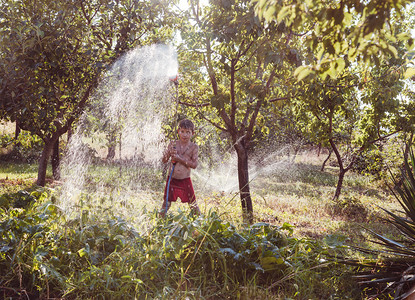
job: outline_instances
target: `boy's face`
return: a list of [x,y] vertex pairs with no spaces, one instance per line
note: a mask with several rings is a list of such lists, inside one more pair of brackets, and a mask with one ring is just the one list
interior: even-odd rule
[[178,131],[179,139],[184,142],[186,142],[190,141],[190,140],[193,135],[193,131],[194,130],[190,129],[179,127]]

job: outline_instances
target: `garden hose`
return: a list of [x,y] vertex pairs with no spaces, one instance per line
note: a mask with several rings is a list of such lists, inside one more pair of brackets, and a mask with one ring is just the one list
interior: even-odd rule
[[176,163],[173,163],[171,172],[168,179],[166,195],[165,204],[165,215],[167,215],[168,207],[169,191],[170,184],[174,170]]
[[[168,179],[167,186],[166,196],[165,203],[165,215],[167,215],[168,208],[168,204],[169,190],[170,184],[175,167],[176,163],[175,161],[172,161],[172,168]],[[176,150],[176,146],[174,144],[173,149]]]

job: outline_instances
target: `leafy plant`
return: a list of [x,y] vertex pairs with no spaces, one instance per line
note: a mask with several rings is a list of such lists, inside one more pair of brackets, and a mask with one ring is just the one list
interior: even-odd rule
[[30,162],[34,161],[38,159],[41,153],[43,145],[42,139],[34,135],[30,134],[30,132],[22,130],[17,138],[10,134],[0,135],[0,146],[5,149],[1,155],[1,160],[6,161],[12,161],[16,162],[21,161],[26,162]]
[[11,134],[2,134],[4,135],[0,135],[0,145],[3,149],[4,148],[8,146],[12,143],[13,139],[13,135]]
[[370,287],[375,287],[377,295],[389,295],[394,297],[394,299],[405,299],[411,295],[415,294],[415,191],[415,157],[412,148],[409,157],[404,162],[401,178],[393,178],[394,188],[392,190],[403,211],[398,212],[394,212],[381,208],[388,216],[384,219],[393,226],[397,228],[402,235],[401,240],[393,239],[384,236],[371,231],[375,239],[374,242],[382,247],[382,250],[377,251],[366,249],[358,249],[364,252],[377,255],[376,260],[366,261],[359,265],[365,269],[356,276],[361,283]]
[[41,189],[11,194],[8,199],[32,199],[24,207],[16,208],[11,200],[0,208],[0,295],[5,298],[10,297],[85,299],[94,298],[117,299],[126,298],[149,298],[153,299],[210,298],[250,298],[249,295],[261,295],[261,299],[274,299],[279,294],[309,297],[316,294],[316,298],[329,297],[318,289],[324,285],[310,285],[310,281],[330,283],[334,273],[341,273],[342,269],[332,270],[334,264],[325,260],[326,255],[334,255],[343,248],[342,241],[333,238],[325,243],[314,240],[294,238],[291,225],[275,226],[265,223],[258,223],[241,229],[222,219],[212,210],[204,216],[194,216],[180,211],[161,220],[156,212],[141,214],[137,225],[133,226],[115,215],[110,210],[92,206],[87,202],[70,217],[53,204],[52,195],[48,190]]

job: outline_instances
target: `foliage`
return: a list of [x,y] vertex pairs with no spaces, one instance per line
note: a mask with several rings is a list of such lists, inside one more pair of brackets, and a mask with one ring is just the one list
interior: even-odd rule
[[384,209],[387,216],[385,220],[398,229],[402,236],[400,240],[390,238],[384,235],[379,234],[375,231],[371,231],[374,238],[374,242],[382,246],[381,251],[375,251],[367,249],[358,249],[362,251],[378,255],[377,261],[369,260],[359,264],[364,269],[356,276],[361,282],[361,283],[374,288],[380,294],[393,296],[396,299],[405,299],[414,293],[414,273],[415,253],[414,249],[415,229],[415,155],[412,149],[409,158],[405,161],[401,176],[401,178],[394,178],[394,194],[404,212],[394,212]]
[[384,162],[379,149],[373,149],[373,150],[362,153],[356,158],[354,165],[352,168],[353,171],[362,173],[363,174],[367,173],[373,175],[378,175],[380,180],[382,172],[384,169]]
[[[332,147],[340,169],[337,189],[333,198],[338,199],[340,195],[344,176],[367,151],[372,151],[376,142],[382,141],[394,132],[402,130],[408,132],[412,131],[411,94],[404,89],[406,79],[410,77],[413,71],[413,38],[408,33],[412,27],[410,1],[397,1],[390,3],[376,0],[367,2],[359,1],[308,1],[298,2],[257,0],[255,9],[259,16],[271,23],[276,22],[279,27],[285,27],[289,35],[302,38],[296,41],[301,62],[293,74],[298,82],[287,87],[292,106],[293,115],[304,136],[318,144]],[[409,101],[403,100],[399,97],[402,92],[409,95]]]
[[[321,279],[333,273],[330,269],[331,263],[321,262],[327,254],[334,255],[344,247],[341,241],[332,238],[325,243],[310,240],[293,238],[291,228],[287,223],[281,227],[260,223],[241,229],[221,220],[214,212],[197,218],[182,213],[160,220],[155,212],[145,216],[150,226],[146,229],[135,229],[109,212],[86,206],[79,208],[78,216],[71,218],[61,212],[54,202],[53,196],[45,188],[13,194],[1,199],[32,199],[22,208],[12,207],[17,201],[11,201],[1,207],[0,232],[0,293],[5,297],[53,298],[60,297],[67,299],[100,297],[107,298],[141,297],[160,298],[179,298],[187,296],[212,298],[244,297],[245,288],[252,288],[263,295],[274,296],[283,291],[302,297],[321,292],[309,290],[310,277],[316,276]],[[302,294],[301,289],[308,287],[308,294]]]
[[[305,135],[310,137],[315,143],[330,145],[335,155],[339,168],[339,178],[334,198],[339,198],[345,174],[360,160],[378,148],[393,134],[400,131],[411,132],[410,126],[404,125],[409,123],[412,116],[406,112],[406,100],[401,98],[401,94],[404,89],[405,83],[402,73],[406,63],[401,57],[385,56],[380,60],[378,65],[371,66],[352,64],[348,61],[343,71],[335,77],[328,77],[323,80],[318,77],[312,77],[302,80],[299,84],[303,89],[294,88],[292,92],[295,96],[292,102],[295,118],[302,124],[301,128]],[[404,49],[402,43],[393,43],[399,54],[403,57]],[[404,27],[396,26],[395,31],[405,31]],[[366,163],[370,163],[367,159]]]
[[16,140],[11,134],[7,134],[0,136],[1,147],[4,147],[6,150],[4,155],[1,155],[1,160],[18,162],[19,161],[28,162],[37,161],[43,148],[44,143],[42,139],[35,135],[33,135],[27,131],[21,131],[19,135]]
[[[348,61],[369,63],[378,65],[384,56],[399,57],[398,52],[393,43],[399,40],[404,42],[407,50],[404,56],[408,61],[412,60],[414,54],[413,50],[414,42],[409,32],[401,32],[397,37],[393,23],[398,23],[410,12],[412,0],[386,1],[381,0],[361,1],[350,0],[344,1],[329,1],[325,0],[315,1],[291,1],[255,0],[257,14],[269,21],[277,21],[279,25],[289,28],[293,35],[300,35],[304,37],[304,43],[313,51],[315,59],[309,59],[306,64],[297,68],[296,75],[299,80],[313,74],[318,74],[324,78],[328,76],[335,78],[345,70]],[[407,78],[414,70],[410,69]]]
[[46,0],[33,2],[1,0],[0,5],[0,18],[2,19],[0,51],[1,61],[0,67],[1,101],[0,118],[18,122],[20,128],[27,130],[43,139],[45,143],[42,155],[39,161],[39,172],[38,185],[44,185],[46,165],[54,144],[72,125],[80,115],[88,102],[91,93],[98,83],[102,74],[119,56],[135,46],[165,40],[171,36],[171,28],[165,24],[171,24],[173,16],[166,10],[167,5],[163,2],[98,0],[94,1],[63,0],[53,1]]
[[402,165],[402,151],[404,151],[403,147],[407,141],[405,137],[407,133],[399,133],[385,140],[385,141],[376,143],[375,147],[372,147],[360,154],[357,158],[352,169],[352,171],[365,175],[370,176],[376,181],[380,183],[383,182],[390,182],[391,176],[400,176],[400,172]]
[[367,215],[368,217],[368,212],[366,208],[358,198],[354,197],[345,197],[340,201],[333,201],[329,207],[333,211],[333,215],[341,215],[349,219],[355,220],[355,221],[359,220],[362,222],[366,221]]

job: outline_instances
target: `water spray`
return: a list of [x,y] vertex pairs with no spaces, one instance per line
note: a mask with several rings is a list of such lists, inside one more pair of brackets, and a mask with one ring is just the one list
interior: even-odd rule
[[179,103],[178,90],[179,83],[178,80],[179,75],[177,74],[173,76],[168,79],[174,84],[176,88],[176,92],[175,99],[176,105],[174,117],[174,123],[173,130],[175,130],[177,125],[177,121],[178,107]]
[[[155,172],[159,166],[160,157],[166,145],[163,130],[163,121],[167,112],[174,113],[175,89],[177,87],[178,69],[177,55],[174,48],[166,45],[150,45],[136,48],[119,57],[107,71],[105,77],[91,97],[91,106],[80,118],[77,128],[68,144],[68,150],[62,160],[62,187],[59,194],[59,205],[70,213],[75,212],[79,206],[78,202],[88,195],[87,204],[102,207],[109,205],[112,210],[126,219],[133,217],[131,207],[135,207],[134,211],[155,207],[155,202],[144,193],[151,184],[147,178],[147,169],[152,168]],[[105,159],[107,149],[106,134],[114,133],[118,139],[122,136],[122,149],[116,149],[116,160],[97,164]],[[98,130],[92,130],[89,116],[96,120]],[[129,206],[115,205],[126,202]],[[110,171],[99,172],[103,168]],[[121,166],[123,175],[119,175]],[[167,183],[168,174],[164,177]]]

